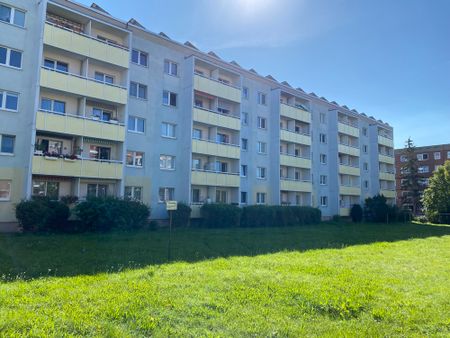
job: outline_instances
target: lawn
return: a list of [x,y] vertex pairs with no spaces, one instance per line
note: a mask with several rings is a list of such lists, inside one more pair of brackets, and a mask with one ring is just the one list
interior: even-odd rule
[[72,235],[0,235],[0,336],[140,336],[385,336],[450,336],[450,226],[412,224],[374,225],[329,224],[315,226],[263,229],[176,229],[172,239],[172,261],[167,262],[167,230],[120,233]]

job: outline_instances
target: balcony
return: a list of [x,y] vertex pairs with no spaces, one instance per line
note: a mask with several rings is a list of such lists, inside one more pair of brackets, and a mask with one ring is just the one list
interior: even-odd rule
[[280,140],[294,143],[307,145],[311,145],[311,137],[310,135],[302,134],[291,131],[285,129],[281,129],[280,132]]
[[387,163],[390,164],[394,164],[395,162],[395,160],[393,156],[382,154],[380,152],[379,157],[379,162]]
[[338,144],[338,152],[340,153],[347,154],[353,156],[359,157],[360,155],[360,151],[359,147],[356,147],[344,144]]
[[306,192],[312,193],[312,185],[311,181],[301,181],[290,179],[285,178],[281,178],[280,183],[280,190],[285,191]]
[[395,198],[396,196],[396,192],[393,190],[385,190],[381,189],[380,192],[380,194],[384,195],[387,198]]
[[350,208],[348,207],[340,207],[339,210],[339,215],[343,217],[348,217],[350,214]]
[[232,85],[226,84],[214,79],[209,78],[195,73],[194,78],[194,89],[208,94],[226,99],[231,101],[241,103],[241,89]]
[[339,167],[339,174],[344,174],[356,176],[360,176],[360,168],[358,167],[342,164],[340,164]]
[[303,168],[311,169],[311,159],[296,156],[282,153],[281,155],[280,153],[280,165],[285,166]]
[[361,188],[356,186],[350,186],[340,185],[339,189],[339,193],[342,195],[346,195],[359,196],[361,195]]
[[395,174],[386,172],[380,172],[379,175],[379,179],[382,180],[391,181],[395,181]]
[[210,110],[203,108],[198,107],[194,107],[193,114],[193,120],[199,122],[219,127],[235,130],[239,131],[241,126],[240,122],[240,118],[234,116],[221,114],[221,113]]
[[91,79],[74,74],[60,72],[43,67],[41,69],[40,85],[43,87],[75,94],[80,96],[93,98],[99,100],[111,102],[124,105],[127,103],[127,88],[103,83]]
[[205,154],[211,156],[215,156],[227,158],[238,159],[240,158],[240,147],[237,145],[219,143],[212,141],[207,140],[193,139],[192,142],[192,153]]
[[44,44],[58,48],[80,55],[105,62],[128,69],[129,61],[129,52],[128,48],[118,45],[105,42],[94,37],[65,28],[49,22],[46,22],[44,30]]
[[339,120],[338,127],[338,132],[355,137],[359,138],[359,131],[358,127],[346,122],[340,121]]
[[84,159],[71,160],[53,157],[39,156],[34,155],[32,162],[32,173],[36,175],[61,176],[72,177],[94,178],[99,179],[108,179],[121,180],[123,175],[123,163],[116,161],[100,161]]
[[302,121],[307,123],[311,123],[311,114],[308,112],[304,110],[299,107],[294,106],[283,103],[281,103],[280,106],[280,115],[296,120]]
[[224,187],[233,187],[238,188],[240,185],[240,177],[238,173],[226,173],[211,171],[207,171],[193,170],[191,177],[191,185],[196,185]]
[[388,136],[378,135],[378,144],[388,147],[393,148],[394,146],[394,144],[392,138],[386,137]]
[[68,134],[76,136],[92,137],[93,138],[111,140],[113,141],[124,142],[125,138],[125,127],[123,124],[119,124],[97,121],[82,116],[72,115],[65,115],[42,111],[38,111],[36,118],[36,129],[38,130]]

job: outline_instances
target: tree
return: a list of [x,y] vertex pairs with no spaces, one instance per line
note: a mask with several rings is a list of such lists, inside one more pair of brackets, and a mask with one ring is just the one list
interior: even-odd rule
[[384,222],[388,221],[389,207],[387,204],[387,200],[385,196],[378,194],[371,198],[366,198],[365,202],[364,211],[366,220],[373,222]]
[[423,202],[425,214],[429,220],[436,223],[441,222],[446,223],[450,223],[450,160],[447,160],[443,166],[438,168],[430,179],[428,188],[424,191]]
[[402,166],[400,174],[401,180],[401,188],[403,192],[407,192],[402,197],[401,203],[403,208],[410,208],[413,214],[413,215],[417,215],[421,208],[421,188],[419,182],[421,176],[418,171],[418,163],[417,156],[415,151],[415,147],[411,138],[408,138],[407,142],[406,140],[403,156],[405,156],[406,160]]

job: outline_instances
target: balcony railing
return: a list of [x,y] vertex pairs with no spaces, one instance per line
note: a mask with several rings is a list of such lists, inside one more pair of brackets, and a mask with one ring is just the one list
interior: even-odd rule
[[292,130],[285,128],[281,128],[280,126],[280,130],[282,130],[296,134],[308,136],[310,136],[310,132],[309,131],[307,132],[298,132],[294,130]]
[[352,144],[339,141],[339,144],[342,145],[350,147],[357,149],[359,149],[359,145],[354,145]]
[[295,105],[290,104],[283,102],[280,100],[280,103],[286,106],[302,110],[308,112],[309,112],[308,108],[304,106],[299,104]]
[[312,158],[309,156],[301,155],[297,155],[286,152],[284,152],[280,151],[280,154],[283,155],[289,156],[297,158],[307,159],[309,160]]
[[194,69],[194,74],[201,77],[221,84],[227,86],[237,89],[241,90],[241,87],[233,84],[224,82],[214,78],[206,76],[205,75],[200,73],[195,70]]
[[45,113],[52,114],[60,116],[64,116],[71,117],[84,120],[88,120],[103,123],[115,125],[124,126],[126,125],[122,122],[117,121],[119,120],[113,119],[107,120],[103,120],[99,118],[95,118],[94,116],[86,116],[74,114],[64,113],[57,112],[43,109],[39,109],[38,111]]
[[310,183],[311,181],[310,177],[309,179],[294,179],[296,178],[288,177],[280,176],[280,179],[286,181],[301,182],[305,182]]
[[349,163],[339,162],[339,165],[351,167],[355,168],[359,168],[359,164],[355,164]]
[[200,106],[194,105],[194,108],[199,109],[213,113],[233,118],[238,119],[240,120],[240,116],[236,115],[231,114],[233,113],[228,114],[220,112],[220,111],[208,109]]
[[240,176],[240,173],[238,172],[227,172],[215,170],[205,169],[197,168],[193,167],[192,170],[192,171],[201,172],[212,173],[216,174],[233,175]]
[[338,122],[352,127],[357,128],[358,128],[358,123],[348,121],[344,120],[338,119]]
[[192,137],[193,140],[195,140],[207,142],[211,143],[224,145],[229,146],[237,147],[239,148],[240,146],[241,145],[224,142],[221,142],[213,140],[206,139],[200,138]]

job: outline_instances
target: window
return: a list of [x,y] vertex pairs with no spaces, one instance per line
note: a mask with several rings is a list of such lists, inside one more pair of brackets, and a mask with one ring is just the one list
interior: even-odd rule
[[3,154],[13,154],[14,152],[15,140],[15,136],[9,135],[4,135],[0,134],[0,153]]
[[175,157],[170,155],[160,155],[160,169],[165,170],[174,170],[175,168]]
[[49,59],[45,59],[44,62],[44,67],[47,68],[55,70],[61,72],[68,73],[69,69],[69,65],[66,63]]
[[369,181],[368,180],[364,180],[364,188],[367,189],[369,188]]
[[367,154],[368,152],[368,146],[367,145],[363,145],[363,152]]
[[215,167],[217,172],[227,173],[228,171],[228,163],[226,162],[216,161],[215,163]]
[[114,77],[110,75],[105,74],[100,72],[95,72],[95,80],[102,83],[109,84],[113,84],[114,82]]
[[41,196],[41,197],[45,196],[51,199],[52,200],[58,200],[59,198],[59,182],[41,181],[37,181],[33,180],[33,190],[32,192],[33,196]]
[[257,99],[258,104],[265,105],[266,105],[266,94],[259,92],[258,93],[258,101]]
[[193,158],[192,161],[192,168],[195,170],[200,170],[201,168],[201,159],[195,158]]
[[103,147],[94,145],[90,145],[89,153],[89,157],[92,159],[106,160],[110,160],[111,158],[111,148],[107,147]]
[[326,207],[328,203],[328,197],[326,196],[321,196],[320,199],[320,204],[322,207]]
[[216,137],[216,141],[217,143],[228,144],[230,143],[230,140],[229,135],[222,133],[217,133]]
[[0,180],[0,201],[9,201],[11,197],[11,181],[9,180]]
[[325,175],[320,175],[320,185],[326,185],[327,183],[327,176]]
[[247,165],[241,165],[241,176],[243,177],[247,177],[248,167]]
[[163,104],[169,106],[176,107],[177,105],[177,94],[169,91],[164,90],[163,93]]
[[108,187],[107,185],[99,184],[88,184],[87,187],[87,197],[106,197],[108,194]]
[[134,49],[132,51],[132,55],[131,59],[133,63],[146,67],[148,66],[148,54],[144,52]]
[[18,101],[19,95],[15,93],[3,91],[0,90],[0,109],[8,110],[13,111],[17,111],[18,109]]
[[326,134],[320,133],[319,135],[320,143],[326,143],[327,141]]
[[16,68],[21,68],[22,64],[22,52],[4,47],[0,46],[0,64]]
[[258,153],[261,154],[266,154],[267,152],[267,144],[264,142],[258,142],[257,145]]
[[5,6],[7,5],[0,4],[0,21],[1,21],[12,24],[17,26],[24,27],[25,21],[25,12],[13,7]]
[[125,186],[125,192],[124,197],[127,199],[131,200],[142,201],[142,187],[136,186]]
[[145,131],[145,119],[133,116],[129,116],[128,121],[128,131],[139,133],[144,133]]
[[176,76],[178,76],[178,64],[174,62],[167,60],[165,60],[164,63],[164,72],[169,75]]
[[244,138],[242,138],[241,141],[241,149],[246,151],[247,149],[248,151],[248,139]]
[[256,203],[259,204],[265,204],[266,202],[266,193],[257,192],[256,195]]
[[161,124],[161,136],[164,137],[171,138],[175,138],[176,136],[176,132],[175,134],[176,129],[176,125],[171,123],[163,122]]
[[450,159],[450,151],[447,151],[447,159]]
[[266,168],[262,167],[257,167],[257,178],[260,179],[266,179]]
[[201,198],[200,197],[200,189],[192,189],[192,203],[200,203]]
[[159,190],[159,202],[162,203],[166,201],[173,200],[174,200],[174,193],[175,189],[174,188],[164,187],[160,187]]
[[362,134],[365,136],[367,136],[367,129],[368,128],[364,127],[362,129]]
[[143,152],[131,151],[127,151],[126,165],[128,166],[139,167],[143,167],[143,160],[144,154]]
[[364,171],[368,171],[368,164],[369,163],[365,162],[364,161],[363,166]]
[[418,173],[428,173],[429,171],[429,166],[419,166],[418,169]]
[[240,200],[242,204],[247,204],[247,192],[241,191],[240,196],[241,196]]
[[203,130],[199,129],[194,128],[193,131],[193,139],[196,139],[201,140],[202,138],[202,131]]
[[320,154],[320,163],[322,164],[326,164],[327,162],[327,155],[325,154]]
[[248,118],[249,116],[247,112],[242,112],[241,115],[241,121],[242,125],[248,125]]
[[422,153],[424,154],[417,154],[417,158],[419,161],[423,161],[428,160],[428,154],[426,153]]
[[242,91],[243,98],[248,100],[249,96],[249,91],[248,87],[244,87],[243,86]]
[[260,117],[258,117],[257,120],[257,124],[258,128],[262,129],[266,129],[267,125],[267,123],[266,118]]
[[403,162],[407,162],[408,160],[407,156],[405,155],[401,155],[400,157],[400,161]]
[[133,82],[131,82],[130,85],[130,96],[137,98],[143,99],[147,99],[147,86],[139,83]]
[[437,160],[441,159],[441,153],[439,152],[434,152],[434,159]]
[[227,191],[223,190],[216,190],[216,203],[227,203]]
[[65,114],[66,112],[66,103],[62,101],[55,100],[47,98],[41,98],[41,110],[58,113],[61,114]]
[[320,113],[319,117],[321,125],[322,124],[326,124],[326,114],[324,113]]

